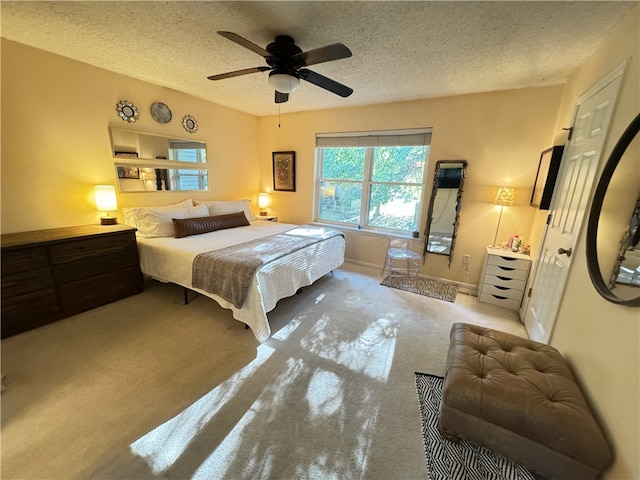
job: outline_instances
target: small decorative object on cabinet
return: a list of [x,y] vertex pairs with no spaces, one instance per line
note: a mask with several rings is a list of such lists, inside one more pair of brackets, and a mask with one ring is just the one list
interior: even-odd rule
[[1,235],[1,280],[2,305],[1,310],[2,339],[141,292],[144,285],[140,268],[134,228],[122,225],[86,225]]
[[487,253],[481,277],[478,296],[479,301],[493,304],[513,310],[519,310],[524,294],[527,279],[531,264],[530,256],[497,248],[487,247]]

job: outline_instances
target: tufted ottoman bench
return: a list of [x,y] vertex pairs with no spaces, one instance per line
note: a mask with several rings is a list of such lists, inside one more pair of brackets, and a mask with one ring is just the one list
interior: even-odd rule
[[520,337],[470,324],[457,323],[451,328],[450,341],[439,421],[439,428],[447,438],[468,440],[505,456],[546,477],[557,479],[596,479],[611,461],[611,450],[592,414],[574,378],[560,353],[552,347]]

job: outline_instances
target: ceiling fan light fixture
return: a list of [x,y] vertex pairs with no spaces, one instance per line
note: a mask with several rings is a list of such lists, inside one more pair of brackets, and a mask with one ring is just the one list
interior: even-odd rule
[[298,88],[300,84],[300,80],[296,77],[285,73],[273,72],[269,75],[268,83],[277,91],[286,94],[290,93]]

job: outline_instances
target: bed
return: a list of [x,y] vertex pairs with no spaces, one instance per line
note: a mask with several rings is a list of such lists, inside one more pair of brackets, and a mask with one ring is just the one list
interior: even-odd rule
[[[173,225],[167,226],[166,221],[175,218],[200,218],[205,211],[216,216],[234,209],[225,204],[225,211],[208,204],[208,210],[185,207],[157,211],[154,218],[160,218],[166,223],[162,227],[165,231],[149,235],[149,226],[157,229],[157,222],[149,220],[148,215],[138,215],[133,219],[125,212],[125,222],[138,227],[138,248],[142,273],[159,281],[177,284],[211,298],[224,308],[231,309],[234,318],[246,324],[252,331],[258,341],[263,342],[270,337],[271,332],[266,313],[271,311],[279,300],[293,295],[302,287],[309,285],[341,265],[344,261],[345,239],[337,230],[319,240],[307,241],[306,245],[267,261],[258,268],[249,280],[245,299],[240,303],[194,285],[194,261],[209,252],[233,251],[232,257],[236,256],[234,248],[240,248],[244,245],[260,245],[261,250],[269,250],[274,239],[287,235],[304,235],[315,230],[314,226],[303,226],[259,220],[246,209],[244,218],[249,217],[245,225],[177,238],[168,234],[173,232]],[[324,229],[325,234],[332,229]]]

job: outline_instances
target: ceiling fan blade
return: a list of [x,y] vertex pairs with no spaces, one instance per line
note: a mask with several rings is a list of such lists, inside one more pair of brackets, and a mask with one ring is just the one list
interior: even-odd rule
[[347,97],[353,93],[353,89],[317,73],[307,69],[301,69],[296,72],[300,78],[338,95],[342,97]]
[[301,66],[308,66],[320,63],[351,57],[352,53],[344,44],[338,43],[328,45],[320,48],[303,52],[292,57],[295,60],[299,60],[303,62]]
[[289,97],[289,93],[283,93],[276,90],[275,93],[275,102],[276,104],[283,103],[287,102]]
[[266,58],[272,55],[269,52],[263,48],[244,38],[232,32],[222,31],[218,31],[217,33],[222,36],[262,56]]
[[206,77],[210,80],[218,80],[235,77],[248,74],[272,70],[272,68],[267,66],[263,66],[259,67],[256,67],[234,71],[216,75]]

